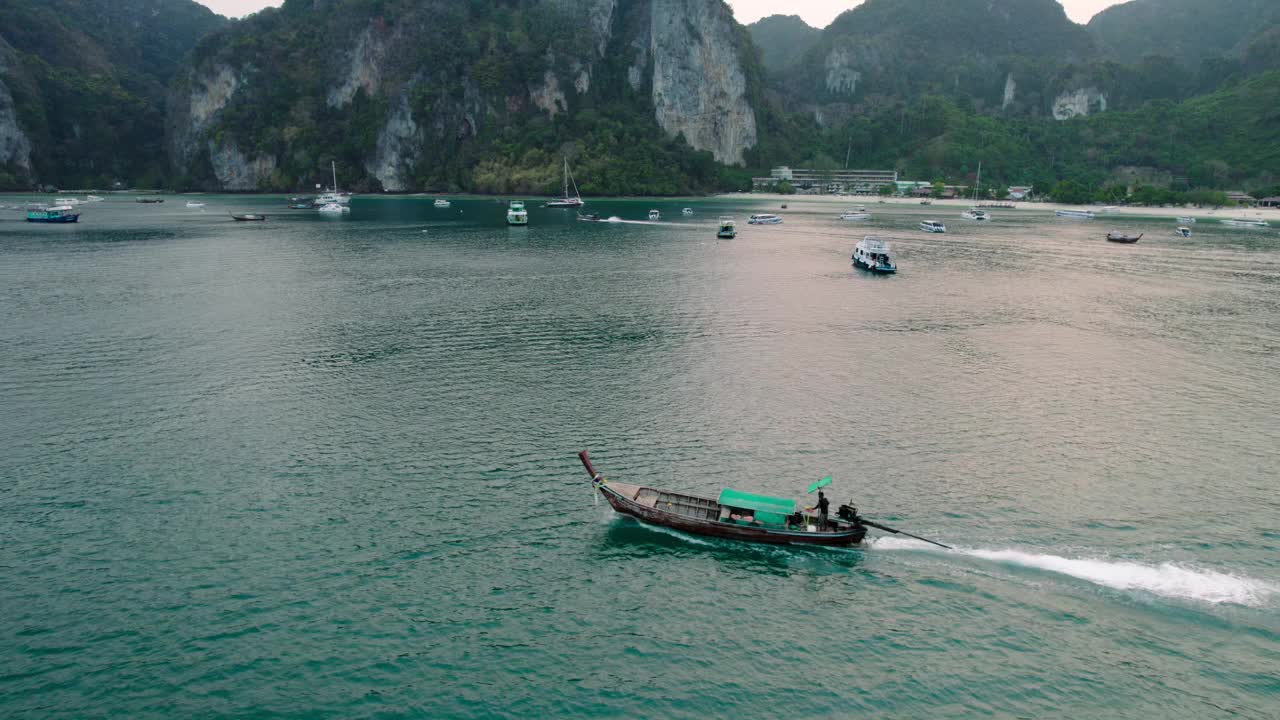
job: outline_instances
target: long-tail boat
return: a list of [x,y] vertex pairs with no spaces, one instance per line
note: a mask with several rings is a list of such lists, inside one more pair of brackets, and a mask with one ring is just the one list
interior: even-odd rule
[[1109,232],[1106,237],[1109,242],[1128,244],[1137,243],[1143,235],[1141,234],[1135,235],[1113,232]]
[[654,525],[664,526],[690,533],[761,543],[847,546],[860,543],[866,535],[868,525],[858,517],[856,509],[846,505],[840,507],[836,518],[829,518],[824,527],[817,516],[797,512],[794,500],[725,489],[717,500],[608,480],[594,469],[586,451],[580,451],[579,457],[591,478],[593,486],[616,511]]
[[[848,546],[861,543],[869,527],[915,539],[947,549],[954,549],[947,545],[875,522],[858,515],[857,509],[849,505],[840,505],[836,519],[830,519],[823,525],[821,518],[797,511],[793,500],[724,489],[717,500],[612,481],[596,472],[586,450],[577,454],[591,479],[593,488],[601,494],[616,511],[649,523],[691,533],[759,543],[831,546]],[[830,484],[832,478],[828,477],[808,486],[810,492]]]

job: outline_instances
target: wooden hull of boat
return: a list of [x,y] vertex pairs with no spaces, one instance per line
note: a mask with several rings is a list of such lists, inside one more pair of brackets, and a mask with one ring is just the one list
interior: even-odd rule
[[[860,543],[866,535],[866,528],[861,526],[852,527],[847,525],[839,532],[810,532],[777,530],[756,526],[730,524],[716,520],[700,520],[644,505],[615,490],[609,482],[597,486],[599,491],[617,512],[634,517],[644,522],[693,534],[757,543],[829,546],[850,546]],[[639,490],[643,488],[616,484],[621,488]]]
[[1124,244],[1133,244],[1138,242],[1142,236],[1140,235],[1136,237],[1130,236],[1116,236],[1108,235],[1106,239],[1110,242]]

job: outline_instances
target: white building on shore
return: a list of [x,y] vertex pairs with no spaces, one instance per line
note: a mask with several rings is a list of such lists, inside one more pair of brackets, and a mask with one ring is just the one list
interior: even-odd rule
[[892,170],[865,170],[861,169],[829,170],[804,169],[781,166],[772,169],[770,176],[753,178],[753,192],[769,192],[775,190],[779,184],[785,181],[798,191],[805,191],[834,194],[843,193],[874,195],[886,184],[896,184],[898,177],[897,172]]

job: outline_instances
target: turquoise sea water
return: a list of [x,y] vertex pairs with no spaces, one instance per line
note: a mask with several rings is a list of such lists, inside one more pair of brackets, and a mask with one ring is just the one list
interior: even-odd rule
[[[990,225],[965,223],[956,208],[870,205],[871,223],[841,223],[836,206],[794,200],[779,227],[746,226],[746,214],[779,209],[750,201],[592,201],[586,210],[638,220],[656,206],[664,222],[602,225],[575,222],[569,212],[532,208],[529,228],[507,228],[493,199],[462,199],[445,211],[424,200],[356,198],[346,219],[289,213],[278,198],[209,197],[204,211],[116,199],[87,207],[77,227],[28,226],[14,210],[0,212],[0,716],[8,718],[157,717],[885,717],[1262,718],[1280,716],[1280,231],[1248,232],[1199,223],[1193,238],[1173,238],[1171,219],[1065,222],[1042,212],[996,210]],[[844,551],[744,546],[645,527],[596,503],[574,453],[583,447],[614,479],[714,496],[724,486],[799,498],[810,481],[834,473],[836,500],[851,498],[866,515],[957,546],[950,552],[890,537]],[[853,243],[868,231],[887,237],[901,267],[896,277],[862,275],[848,264]],[[1135,247],[1102,242],[1109,228],[1148,233]],[[718,214],[739,218],[739,238],[715,241]],[[267,224],[231,223],[229,209],[270,212]],[[915,231],[923,218],[947,221],[947,236]]]

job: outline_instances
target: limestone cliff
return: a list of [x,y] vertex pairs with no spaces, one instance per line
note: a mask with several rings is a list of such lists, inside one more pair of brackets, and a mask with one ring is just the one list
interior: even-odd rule
[[1058,120],[1064,120],[1076,117],[1080,117],[1107,111],[1107,96],[1096,87],[1084,87],[1061,93],[1054,99],[1052,109],[1053,117]]
[[[564,141],[582,146],[603,107],[636,123],[638,109],[654,132],[726,164],[741,164],[758,139],[749,63],[752,49],[723,0],[534,0],[514,9],[501,5],[420,0],[385,0],[377,5],[311,0],[262,13],[209,38],[173,85],[168,126],[170,154],[175,169],[188,171],[193,185],[236,190],[274,179],[291,187],[309,187],[330,159],[361,189],[408,191],[442,183],[466,187],[476,163],[497,153],[506,156],[502,163],[553,165]],[[546,126],[564,138],[549,146],[520,144],[517,139]],[[590,135],[590,143],[630,143],[629,153],[651,151],[650,144],[613,135]],[[325,48],[324,54],[300,66],[299,27],[308,27],[308,47]]]
[[651,12],[652,97],[657,121],[669,134],[682,136],[695,149],[711,151],[717,161],[727,164],[742,164],[744,151],[756,145],[756,126],[754,112],[746,96],[746,80],[735,43],[732,17],[727,7],[717,0],[652,0]]
[[14,70],[14,52],[0,39],[0,172],[8,168],[14,176],[14,181],[28,179],[32,173],[31,154],[32,146],[30,140],[20,126],[16,108],[9,88],[4,81],[4,77]]

